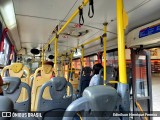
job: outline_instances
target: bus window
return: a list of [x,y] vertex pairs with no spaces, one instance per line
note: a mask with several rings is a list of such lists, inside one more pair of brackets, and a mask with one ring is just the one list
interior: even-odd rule
[[1,74],[1,69],[3,69],[3,67],[9,64],[9,62],[10,58],[9,60],[10,54],[10,49],[9,45],[10,47],[9,43],[5,37],[4,42],[4,46],[3,51],[0,52],[0,72]]
[[5,37],[4,44],[4,65],[7,65],[9,61],[9,57],[10,53],[9,55],[10,52],[9,45],[10,47],[9,43]]

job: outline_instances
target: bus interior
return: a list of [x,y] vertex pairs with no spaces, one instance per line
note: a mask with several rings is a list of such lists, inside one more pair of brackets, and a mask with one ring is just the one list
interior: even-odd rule
[[[2,78],[2,85],[0,84],[0,103],[0,120],[52,120],[142,120],[160,120],[160,29],[160,0],[62,0],[0,0],[0,74]],[[100,64],[104,67],[100,71],[96,74],[93,65]],[[98,79],[96,85],[90,86],[90,84],[95,74]]]

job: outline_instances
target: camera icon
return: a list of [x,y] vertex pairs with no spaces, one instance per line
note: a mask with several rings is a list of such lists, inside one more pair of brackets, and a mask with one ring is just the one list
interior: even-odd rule
[[2,117],[11,117],[11,112],[2,112]]

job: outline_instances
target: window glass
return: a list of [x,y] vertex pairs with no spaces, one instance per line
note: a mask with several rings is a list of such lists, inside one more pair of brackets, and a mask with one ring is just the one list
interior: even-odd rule
[[0,42],[2,38],[2,23],[0,21]]
[[[107,66],[111,66],[118,67],[118,52],[116,51],[112,52],[110,52],[106,54],[107,59],[106,63],[107,61]],[[104,59],[102,55],[102,66],[104,63]]]
[[11,64],[12,63],[16,62],[15,61],[15,50],[12,54]]
[[5,37],[4,44],[4,65],[7,65],[9,61],[9,54],[10,56],[9,52],[10,54],[9,44],[6,38]]

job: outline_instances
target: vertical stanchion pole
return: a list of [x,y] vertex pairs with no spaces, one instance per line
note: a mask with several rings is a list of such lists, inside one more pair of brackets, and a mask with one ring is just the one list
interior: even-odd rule
[[55,74],[57,77],[57,63],[58,51],[58,45],[57,47],[58,39],[58,35],[57,35],[55,40],[54,47],[55,56],[54,59],[54,64]]
[[60,70],[61,74],[61,77],[64,77],[64,69],[63,69],[64,57],[62,55],[61,60],[61,72]]
[[103,40],[103,49],[104,53],[103,51],[104,61],[104,74],[103,72],[104,76],[104,85],[106,85],[107,76],[106,75],[106,63],[107,57],[106,59],[106,54],[107,48],[106,50],[107,44],[107,23],[102,24],[104,25],[104,29]]
[[82,63],[82,67],[84,67],[84,46],[82,44],[82,55],[81,59]]
[[117,25],[118,41],[118,55],[119,71],[119,82],[126,84],[127,84],[126,73],[126,62],[125,47],[124,33],[124,29],[123,14],[123,9],[124,11],[123,6],[123,0],[117,0]]
[[71,50],[70,61],[71,72],[72,74],[72,62],[73,56],[73,52]]
[[42,47],[42,68],[44,65],[44,49]]
[[[130,97],[129,86],[127,81],[126,72],[126,62],[125,45],[125,41],[124,36],[125,38],[124,32],[127,25],[126,23],[128,22],[128,19],[126,19],[127,21],[125,21],[125,16],[126,13],[124,14],[123,0],[117,0],[117,29],[118,39],[117,37],[118,43],[118,56],[119,72],[119,82],[118,86],[117,91],[121,98],[121,111],[125,113],[125,112],[129,112],[130,110]],[[129,120],[129,117],[122,117],[122,120]]]

